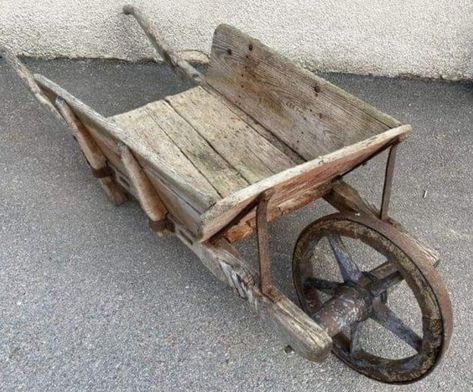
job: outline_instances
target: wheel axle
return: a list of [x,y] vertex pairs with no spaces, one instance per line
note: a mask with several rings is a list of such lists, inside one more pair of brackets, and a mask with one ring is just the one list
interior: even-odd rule
[[347,286],[343,286],[338,289],[337,295],[325,303],[312,317],[315,320],[326,330],[328,334],[332,337],[340,333],[343,329],[356,323],[367,319],[370,313],[372,299],[370,294],[365,290]]

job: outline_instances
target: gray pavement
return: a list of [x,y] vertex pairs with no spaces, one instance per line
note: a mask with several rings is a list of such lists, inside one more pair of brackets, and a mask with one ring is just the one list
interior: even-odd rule
[[[0,391],[54,391],[234,391],[394,391],[402,388],[370,381],[332,357],[319,365],[285,353],[275,336],[271,336],[247,305],[208,273],[193,254],[174,238],[158,239],[147,228],[145,216],[134,201],[118,209],[109,204],[88,169],[68,131],[37,104],[0,59]],[[473,153],[473,87],[469,84],[401,80],[329,74],[327,78],[414,127],[414,135],[400,148],[391,213],[441,251],[443,261],[439,269],[451,293],[455,316],[455,332],[450,353],[438,369],[425,380],[402,389],[412,391],[473,391],[473,359],[471,287],[472,283]],[[156,64],[130,64],[111,61],[28,61],[27,65],[53,79],[105,115],[119,113],[183,89],[168,70]],[[289,297],[294,298],[290,277],[291,252],[298,234],[306,224],[332,210],[322,202],[271,224],[271,249],[278,282]],[[351,175],[350,182],[375,201],[380,192],[384,164],[380,158]],[[243,252],[254,259],[254,243],[250,240],[242,245]]]

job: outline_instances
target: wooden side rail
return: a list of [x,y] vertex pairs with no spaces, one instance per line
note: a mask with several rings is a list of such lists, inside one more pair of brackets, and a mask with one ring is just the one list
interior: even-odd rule
[[141,10],[131,5],[124,5],[123,9],[124,15],[132,15],[137,21],[143,30],[153,46],[166,63],[172,68],[174,72],[180,74],[194,82],[200,84],[203,80],[203,75],[198,71],[189,63],[180,56],[177,52],[172,49],[163,37],[161,33],[157,28],[150,20],[147,16],[143,14]]

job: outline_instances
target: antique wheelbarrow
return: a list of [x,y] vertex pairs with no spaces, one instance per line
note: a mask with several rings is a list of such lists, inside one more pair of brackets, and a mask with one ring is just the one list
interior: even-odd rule
[[[195,87],[128,112],[105,118],[44,76],[32,75],[6,48],[3,53],[41,102],[68,124],[94,174],[111,201],[120,206],[130,195],[136,198],[149,218],[150,228],[160,234],[172,233],[191,249],[217,278],[229,285],[278,331],[285,346],[310,360],[321,361],[332,351],[349,366],[367,376],[387,383],[410,383],[430,373],[447,349],[452,332],[452,311],[447,291],[435,269],[438,253],[411,235],[398,223],[387,215],[397,146],[409,135],[411,128],[287,60],[256,40],[228,25],[219,25],[214,34],[209,67],[205,76],[169,47],[156,28],[138,9],[126,5],[123,12],[135,17],[158,52],[173,70],[194,82]],[[340,212],[315,221],[303,230],[296,243],[293,258],[293,277],[300,308],[276,288],[273,282],[268,244],[268,222],[304,206],[322,197]],[[342,180],[343,176],[386,149],[388,153],[381,207],[376,209]],[[407,355],[395,358],[374,354],[364,346],[360,330],[369,322],[383,327],[409,349]],[[418,332],[391,309],[391,300],[408,291],[421,312]],[[245,261],[233,244],[256,232],[258,248],[258,273]],[[335,269],[340,278],[324,279],[319,271]],[[371,257],[375,260],[367,270],[360,267]]]

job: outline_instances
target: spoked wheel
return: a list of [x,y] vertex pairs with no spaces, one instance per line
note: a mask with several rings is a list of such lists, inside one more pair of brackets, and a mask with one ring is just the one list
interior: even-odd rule
[[[419,380],[433,370],[448,346],[452,330],[452,311],[447,291],[434,268],[411,242],[407,240],[391,225],[369,217],[347,214],[334,214],[314,222],[304,229],[296,244],[293,260],[293,280],[303,310],[325,328],[333,340],[333,352],[350,367],[367,376],[386,383],[409,383]],[[388,338],[396,341],[391,345],[375,342],[384,354],[373,353],[370,349],[372,340],[380,337],[371,332],[368,338],[364,338],[365,328],[377,331],[383,336],[391,334]],[[404,320],[413,305],[420,314],[418,328],[411,327],[412,319]],[[332,269],[340,279],[323,279],[320,273]],[[404,352],[394,358],[390,354],[395,347],[397,352],[400,347]],[[408,305],[402,295],[410,295],[412,302]],[[367,271],[359,266],[369,264]],[[325,241],[326,252],[320,251]]]

